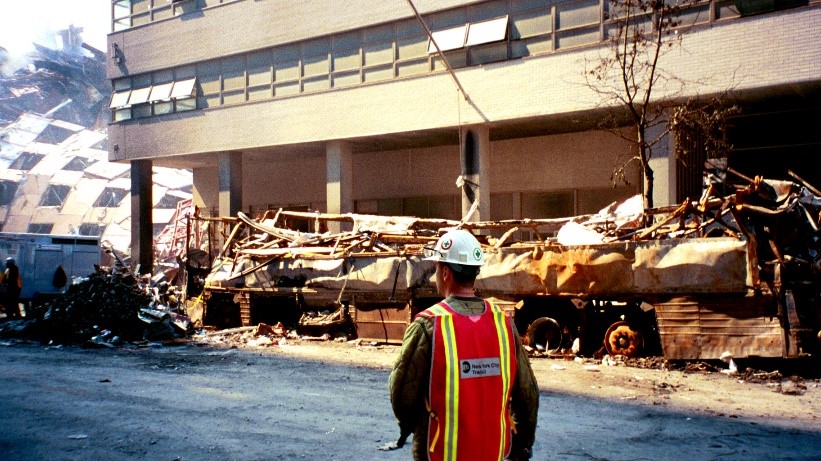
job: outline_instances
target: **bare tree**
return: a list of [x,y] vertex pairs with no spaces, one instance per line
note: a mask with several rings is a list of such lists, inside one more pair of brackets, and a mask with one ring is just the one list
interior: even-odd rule
[[[637,162],[642,175],[644,203],[647,208],[653,207],[654,173],[650,163],[655,147],[670,131],[670,106],[677,106],[675,113],[680,119],[696,120],[687,116],[689,110],[701,110],[705,107],[689,102],[685,103],[677,102],[670,95],[682,94],[686,83],[682,80],[665,72],[660,63],[667,52],[681,44],[683,33],[692,24],[683,24],[682,15],[696,0],[608,0],[605,4],[605,32],[608,45],[607,50],[585,74],[587,86],[600,95],[604,106],[612,108],[613,116],[605,122],[609,127],[630,126],[630,132],[626,135],[621,129],[615,132],[635,145],[635,150],[627,159],[615,167],[612,177],[614,183],[620,182],[628,184],[627,173],[629,165]],[[654,91],[662,93],[667,99],[654,98]],[[707,130],[711,133],[723,131]]]

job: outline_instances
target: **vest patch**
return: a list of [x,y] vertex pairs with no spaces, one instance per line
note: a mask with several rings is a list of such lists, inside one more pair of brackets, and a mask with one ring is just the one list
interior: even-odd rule
[[487,377],[501,375],[500,360],[499,358],[481,358],[477,359],[465,359],[460,362],[460,379]]

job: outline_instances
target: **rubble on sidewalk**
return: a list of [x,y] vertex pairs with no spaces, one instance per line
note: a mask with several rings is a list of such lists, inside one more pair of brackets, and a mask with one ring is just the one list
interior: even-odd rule
[[163,303],[175,298],[170,287],[152,287],[125,267],[119,266],[112,268],[98,266],[90,276],[71,285],[65,294],[43,304],[34,306],[24,319],[0,323],[0,337],[7,337],[37,340],[45,343],[68,344],[80,344],[93,347],[110,347],[129,342],[164,341],[185,338],[194,332],[188,317],[179,311],[179,306],[170,306]]

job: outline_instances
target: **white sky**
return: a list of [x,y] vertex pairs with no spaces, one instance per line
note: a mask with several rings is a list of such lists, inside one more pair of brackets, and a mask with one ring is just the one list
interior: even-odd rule
[[0,46],[5,47],[12,56],[19,57],[33,49],[32,41],[50,48],[57,48],[54,33],[71,25],[84,28],[81,36],[86,43],[104,52],[106,51],[106,36],[111,31],[110,16],[111,0],[0,0]]

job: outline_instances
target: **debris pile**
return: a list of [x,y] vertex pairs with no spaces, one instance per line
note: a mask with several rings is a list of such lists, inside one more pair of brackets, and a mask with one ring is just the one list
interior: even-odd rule
[[126,268],[119,266],[112,268],[98,266],[92,275],[71,285],[65,294],[41,305],[34,306],[23,320],[6,322],[0,326],[0,335],[37,340],[48,343],[112,346],[128,342],[159,341],[183,338],[193,332],[190,320],[176,308],[167,306],[178,298],[168,286],[146,287],[144,281],[136,277]]

